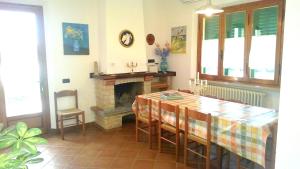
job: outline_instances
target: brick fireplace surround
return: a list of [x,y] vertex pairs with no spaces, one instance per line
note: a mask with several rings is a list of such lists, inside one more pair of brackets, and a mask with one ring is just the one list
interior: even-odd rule
[[145,77],[129,77],[125,78],[105,79],[95,78],[96,96],[96,108],[95,110],[95,106],[93,110],[96,114],[96,123],[100,126],[105,129],[110,129],[120,127],[122,126],[122,117],[130,114],[134,114],[130,111],[126,111],[118,109],[115,106],[115,86],[121,84],[131,83],[138,82],[142,84],[142,92],[143,94],[150,93],[151,91],[151,77],[143,76]]
[[[110,129],[120,127],[122,126],[122,117],[134,113],[130,110],[126,109],[128,110],[121,109],[115,105],[116,101],[115,100],[115,87],[116,85],[132,83],[139,83],[139,90],[138,88],[139,94],[144,94],[151,93],[151,89],[152,89],[151,85],[154,78],[168,77],[168,79],[173,76],[176,76],[176,72],[169,71],[164,73],[160,72],[159,73],[147,72],[124,73],[122,74],[104,74],[96,76],[91,75],[95,79],[96,97],[96,106],[90,108],[95,112],[96,118],[96,123],[101,127],[105,129]],[[171,86],[171,84],[168,85]]]

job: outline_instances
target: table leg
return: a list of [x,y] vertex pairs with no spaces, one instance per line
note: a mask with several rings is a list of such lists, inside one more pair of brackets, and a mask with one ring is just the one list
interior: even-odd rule
[[[270,169],[275,169],[275,164],[276,152],[277,136],[277,128],[278,124],[276,124],[278,123],[274,124],[271,130],[273,131],[271,131],[272,133],[272,149],[271,160]],[[268,168],[267,166],[266,168]]]

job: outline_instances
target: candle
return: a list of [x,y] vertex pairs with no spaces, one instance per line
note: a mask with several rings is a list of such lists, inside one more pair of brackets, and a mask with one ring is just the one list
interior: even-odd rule
[[197,79],[199,80],[200,79],[199,72],[197,72]]
[[190,78],[189,80],[189,86],[193,85],[192,84],[192,80]]

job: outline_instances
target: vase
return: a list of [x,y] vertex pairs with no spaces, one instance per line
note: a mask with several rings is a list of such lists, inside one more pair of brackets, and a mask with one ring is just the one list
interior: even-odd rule
[[166,72],[168,69],[168,63],[166,57],[162,57],[160,64],[160,69],[162,72]]
[[75,52],[79,52],[80,50],[80,45],[79,40],[74,40],[73,43],[73,51]]

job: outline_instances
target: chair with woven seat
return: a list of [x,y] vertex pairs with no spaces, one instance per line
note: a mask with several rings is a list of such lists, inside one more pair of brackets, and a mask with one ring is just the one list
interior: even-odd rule
[[[177,105],[172,105],[165,103],[160,102],[158,103],[159,115],[158,127],[159,129],[158,133],[159,135],[159,152],[162,152],[162,140],[172,144],[175,145],[176,157],[176,161],[179,161],[179,155],[180,139],[179,120],[179,106]],[[172,125],[164,121],[163,122],[162,115],[163,112],[167,112],[175,116],[175,126]],[[171,136],[175,136],[175,141],[170,138],[166,138],[164,135],[164,132],[167,132],[174,135]]]
[[[63,91],[55,92],[54,93],[55,108],[56,116],[56,125],[57,129],[60,129],[61,137],[64,141],[64,127],[72,126],[75,124],[71,124],[64,126],[64,120],[68,120],[75,119],[76,121],[76,125],[82,125],[82,130],[84,135],[85,133],[85,115],[84,111],[79,109],[78,106],[78,99],[77,90],[61,90]],[[59,109],[58,104],[58,100],[65,97],[71,97],[75,99],[75,103],[74,107],[65,109]],[[80,121],[79,116],[81,116],[81,120]]]
[[[147,99],[136,96],[136,100],[135,98],[136,104],[136,113],[135,111],[136,119],[136,141],[139,141],[139,131],[144,133],[148,135],[149,143],[149,147],[151,150],[152,146],[152,137],[154,133],[153,132],[152,128],[155,127],[156,127],[156,120],[152,118],[152,110],[151,112],[152,106],[152,101],[149,99]],[[154,131],[156,131],[155,129]],[[145,126],[142,126],[143,125]]]
[[[185,130],[184,135],[185,133],[184,142],[184,164],[187,165],[188,153],[189,152],[190,152],[205,159],[206,163],[204,168],[208,169],[210,168],[210,164],[211,144],[211,114],[206,114],[196,111],[185,108]],[[193,120],[200,121],[206,124],[206,128],[205,132],[201,133],[198,134],[200,135],[196,135],[190,132],[191,130],[189,126],[191,118]],[[204,152],[202,153],[197,152],[197,151],[192,149],[189,145],[189,144],[193,142],[195,142],[199,144],[204,146]]]

